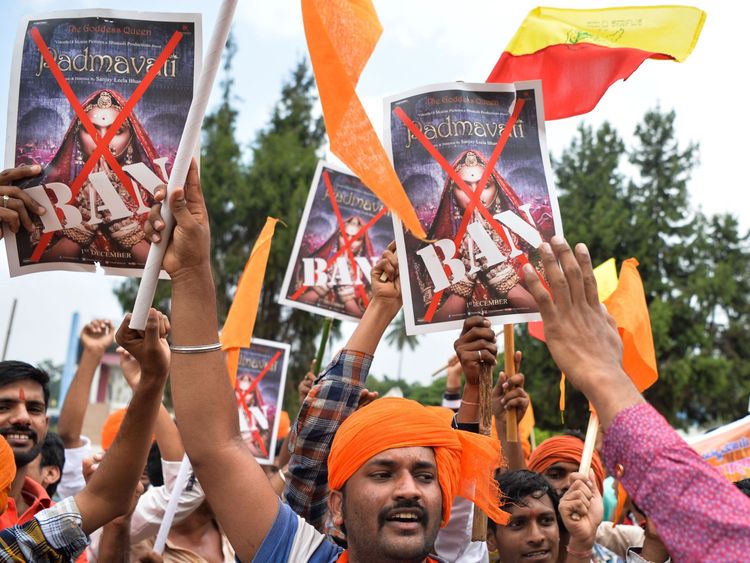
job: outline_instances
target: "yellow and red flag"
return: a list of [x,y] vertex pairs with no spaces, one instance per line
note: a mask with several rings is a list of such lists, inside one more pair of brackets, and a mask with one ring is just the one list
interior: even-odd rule
[[355,89],[361,74],[382,32],[382,28],[371,0],[302,0],[302,14],[310,57],[319,92],[325,122],[332,150],[391,211],[395,213],[412,233],[423,240],[426,235],[410,202],[373,128]]
[[548,8],[535,8],[527,16],[488,77],[487,82],[513,82],[537,79],[542,79],[545,119],[552,120],[583,114],[593,109],[612,83],[621,79],[627,79],[647,58],[684,61],[695,47],[705,19],[705,11],[689,6],[635,6],[627,7],[583,10]]
[[264,278],[273,235],[278,220],[269,216],[253,248],[241,278],[226,320],[221,332],[220,341],[222,345],[222,350],[226,352],[227,367],[232,385],[235,383],[240,351],[240,349],[249,347],[251,341],[259,303],[260,295]]

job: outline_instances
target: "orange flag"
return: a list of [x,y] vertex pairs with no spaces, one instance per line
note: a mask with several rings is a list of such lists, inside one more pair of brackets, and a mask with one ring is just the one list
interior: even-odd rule
[[319,93],[332,152],[339,157],[386,206],[395,213],[415,236],[424,239],[426,235],[408,198],[378,138],[355,91],[357,82],[382,32],[382,28],[371,0],[302,0],[302,11],[307,43]]
[[233,387],[236,378],[240,349],[250,347],[264,277],[274,231],[278,220],[269,216],[253,248],[241,278],[220,337],[222,348],[226,353],[227,367]]
[[604,302],[610,315],[615,319],[624,346],[623,367],[640,391],[647,389],[657,380],[658,376],[653,339],[649,314],[642,282],[637,269],[638,262],[634,257],[623,261],[617,288]]

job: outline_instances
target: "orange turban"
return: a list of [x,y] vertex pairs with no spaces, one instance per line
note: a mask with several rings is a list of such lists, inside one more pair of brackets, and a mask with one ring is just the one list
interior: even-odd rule
[[282,409],[279,413],[279,423],[278,428],[277,439],[282,440],[289,434],[290,428],[290,418],[288,412]]
[[7,501],[11,486],[16,474],[16,469],[14,455],[13,451],[3,436],[0,436],[0,515],[4,512],[7,506]]
[[424,406],[415,401],[401,398],[384,398],[375,401],[349,416],[338,430],[333,441],[328,459],[329,485],[332,490],[339,490],[354,473],[372,457],[386,450],[409,447],[431,447],[434,451],[437,466],[438,480],[442,493],[442,527],[448,522],[454,496],[461,496],[470,500],[478,506],[495,522],[503,524],[509,520],[508,514],[499,509],[500,491],[493,475],[500,462],[500,443],[487,436],[452,429],[448,422],[450,418],[435,410]]
[[[528,461],[528,469],[537,473],[542,473],[553,464],[561,462],[580,465],[583,452],[584,442],[575,436],[561,435],[549,438],[540,444],[531,454]],[[605,470],[598,452],[594,451],[591,464],[600,493],[603,493],[603,484],[605,477]]]
[[106,420],[103,426],[101,436],[101,445],[104,450],[107,450],[112,444],[122,424],[127,409],[120,409],[111,413]]

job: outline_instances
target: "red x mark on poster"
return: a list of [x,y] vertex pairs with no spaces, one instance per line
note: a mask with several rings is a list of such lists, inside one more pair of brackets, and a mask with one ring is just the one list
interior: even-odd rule
[[[335,193],[328,172],[323,170],[323,178],[333,210],[337,220],[341,235],[344,240],[344,244],[327,262],[325,268],[326,270],[346,251],[350,266],[356,274],[358,268],[351,247],[352,243],[360,238],[381,218],[387,213],[387,208],[383,207],[370,221],[351,237],[347,235],[344,221],[335,197]],[[359,285],[355,284],[355,287],[366,308],[368,301],[364,285]],[[296,300],[310,287],[302,285],[289,299]]]
[[[481,194],[490,177],[520,114],[525,104],[525,99],[517,98],[514,108],[486,166],[481,178],[473,192],[460,177],[450,164],[419,129],[400,107],[393,110],[394,114],[398,117],[456,184],[469,198],[469,202],[465,210],[454,241],[455,248],[459,249],[475,207],[509,247],[511,246],[505,231],[484,205],[478,205]],[[435,294],[425,315],[425,321],[431,322],[442,297],[442,289]],[[518,258],[522,266],[529,262],[527,255],[523,254]],[[546,283],[540,274],[542,282],[546,288]],[[450,275],[450,272],[446,270],[446,274]]]
[[[135,189],[113,154],[109,151],[109,144],[119,129],[130,115],[138,102],[156,77],[168,58],[173,52],[183,35],[178,30],[174,33],[165,47],[125,104],[105,135],[100,138],[97,132],[61,71],[40,33],[37,28],[32,28],[30,34],[50,70],[80,121],[91,137],[95,140],[96,146],[77,178],[75,178],[70,187],[72,194],[71,202],[75,200],[93,168],[101,157],[105,158],[118,178],[136,200]],[[32,261],[38,262],[52,238],[53,233],[44,233],[31,256]],[[58,209],[58,215],[61,221],[65,218]]]
[[[235,383],[235,390],[238,406],[242,409],[251,428],[253,428],[253,416],[248,407],[246,399],[256,388],[260,382],[269,372],[278,359],[281,357],[282,351],[277,351],[271,359],[253,380],[247,389],[243,391],[240,387],[238,377]],[[252,430],[254,438],[260,447],[264,457],[268,455],[268,453],[259,431],[256,429]]]

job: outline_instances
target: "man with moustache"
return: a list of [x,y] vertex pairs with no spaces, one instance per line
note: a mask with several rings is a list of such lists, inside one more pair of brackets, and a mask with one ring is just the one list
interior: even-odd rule
[[47,433],[48,425],[47,409],[49,398],[49,377],[45,372],[26,363],[18,361],[2,361],[0,365],[0,433],[8,443],[13,452],[17,472],[12,484],[5,511],[0,517],[0,529],[28,522],[39,512],[50,507],[53,503],[42,486],[27,475],[29,465],[40,453]]

